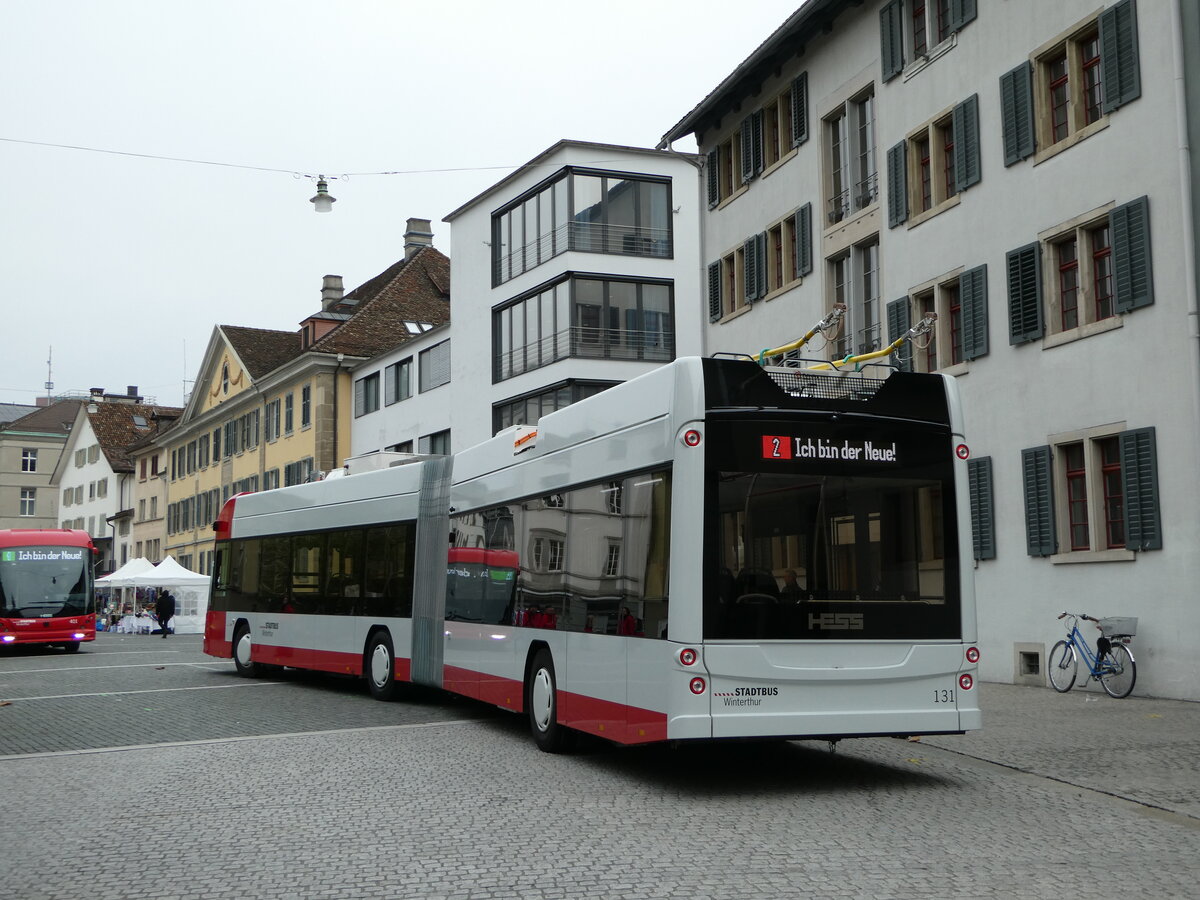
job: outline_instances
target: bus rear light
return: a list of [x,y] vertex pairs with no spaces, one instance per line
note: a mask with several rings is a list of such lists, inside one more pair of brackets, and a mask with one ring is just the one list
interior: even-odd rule
[[690,680],[689,687],[693,694],[700,695],[704,693],[706,689],[706,683],[704,679],[700,677],[695,677]]
[[969,447],[965,444],[958,444],[955,449],[956,456],[961,460],[969,459],[970,453]]
[[702,436],[698,430],[692,429],[685,432],[682,439],[684,444],[689,447],[694,448],[701,444]]
[[684,648],[679,653],[678,658],[680,663],[684,666],[692,666],[697,662],[698,656],[697,651],[691,648]]
[[961,689],[965,691],[973,689],[973,677],[969,674],[965,673],[960,676],[958,682]]
[[972,664],[977,664],[981,656],[977,647],[971,647],[966,650],[965,656],[967,661]]

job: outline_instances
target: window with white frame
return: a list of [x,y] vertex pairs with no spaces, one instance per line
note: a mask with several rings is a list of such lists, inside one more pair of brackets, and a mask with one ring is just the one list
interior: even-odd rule
[[354,386],[354,416],[359,417],[377,411],[380,404],[380,372],[375,372],[363,378],[356,380]]
[[37,470],[38,449],[34,448],[24,448],[22,451],[21,464],[21,471],[25,473],[35,473]]
[[412,379],[413,357],[409,357],[387,366],[384,371],[384,402],[387,406],[411,397],[413,388]]
[[873,85],[847,102],[825,117],[825,147],[828,178],[826,185],[827,224],[834,224],[876,203],[878,196],[878,180],[876,164],[874,99]]
[[836,359],[880,349],[882,336],[879,285],[879,246],[877,234],[867,242],[853,247],[828,261],[831,296],[830,305],[845,304],[846,312],[841,331],[833,345]]
[[446,340],[420,352],[418,360],[418,369],[419,391],[424,392],[445,384],[449,383],[451,379],[450,358],[450,341]]
[[20,491],[19,506],[19,515],[22,517],[32,517],[36,515],[36,489],[32,488],[22,488]]

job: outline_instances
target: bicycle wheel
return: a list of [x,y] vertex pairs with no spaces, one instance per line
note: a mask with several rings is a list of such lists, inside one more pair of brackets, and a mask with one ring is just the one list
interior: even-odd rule
[[1048,658],[1048,675],[1051,684],[1056,691],[1064,693],[1070,690],[1075,682],[1078,663],[1074,647],[1068,641],[1059,641],[1052,649]]
[[1103,688],[1111,697],[1119,699],[1127,697],[1133,689],[1136,679],[1136,665],[1131,653],[1124,644],[1114,643],[1100,666],[1099,680]]

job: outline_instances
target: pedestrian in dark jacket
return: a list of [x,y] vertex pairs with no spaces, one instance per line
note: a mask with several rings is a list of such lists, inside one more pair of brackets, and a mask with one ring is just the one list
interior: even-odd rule
[[175,614],[176,606],[175,598],[165,588],[160,594],[156,603],[155,611],[157,619],[160,625],[162,636],[165,639],[168,633],[168,624]]

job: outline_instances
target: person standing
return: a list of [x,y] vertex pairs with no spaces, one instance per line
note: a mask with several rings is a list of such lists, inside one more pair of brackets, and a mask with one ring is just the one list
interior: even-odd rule
[[155,611],[157,619],[160,625],[162,636],[165,639],[168,633],[168,624],[175,614],[176,606],[175,598],[165,588],[160,594],[156,603]]

